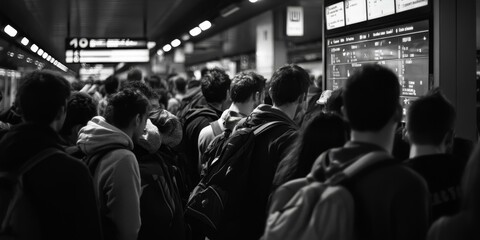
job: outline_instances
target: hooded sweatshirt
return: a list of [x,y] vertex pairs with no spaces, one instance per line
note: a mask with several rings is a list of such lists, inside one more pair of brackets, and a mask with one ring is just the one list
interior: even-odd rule
[[60,152],[44,160],[24,175],[24,192],[27,198],[37,212],[41,231],[41,239],[55,240],[72,239],[98,240],[102,239],[100,220],[91,176],[86,166],[80,161],[62,152],[59,135],[49,127],[32,123],[23,123],[12,128],[0,141],[0,171],[15,172],[29,159],[41,151],[48,148],[57,148]]
[[255,138],[255,145],[251,156],[253,157],[249,171],[247,187],[247,193],[242,202],[241,206],[237,206],[234,216],[229,216],[228,221],[221,229],[220,239],[259,239],[263,232],[267,216],[267,204],[274,175],[276,168],[282,157],[286,154],[286,150],[293,141],[298,127],[292,119],[280,110],[272,107],[271,105],[261,104],[250,115],[242,126],[249,127],[255,127],[273,121],[279,121],[283,123],[273,127]]
[[137,235],[141,224],[140,217],[140,199],[141,191],[139,167],[135,156],[132,151],[134,146],[130,137],[121,130],[106,122],[104,118],[100,116],[96,116],[83,127],[79,132],[79,137],[77,143],[79,147],[87,156],[91,156],[103,149],[116,145],[122,148],[113,150],[105,155],[99,163],[93,177],[97,198],[99,203],[102,216],[105,239],[133,240],[137,239]]

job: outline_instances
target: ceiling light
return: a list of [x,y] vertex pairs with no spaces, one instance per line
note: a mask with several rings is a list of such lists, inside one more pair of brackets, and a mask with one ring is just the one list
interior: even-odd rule
[[11,37],[15,37],[17,33],[17,30],[12,27],[13,26],[8,25],[4,28],[4,32],[8,34]]
[[32,44],[31,48],[30,48],[32,52],[35,52],[33,53],[37,52],[38,48],[39,49],[37,45],[33,44]]
[[190,35],[194,37],[200,34],[202,30],[198,27],[196,27],[194,28],[189,31]]
[[147,43],[147,48],[150,49],[154,48],[156,46],[156,42],[150,41]]
[[157,55],[162,56],[164,54],[163,50],[159,49],[157,52]]
[[38,55],[41,56],[43,55],[44,51],[41,49],[40,48],[37,52]]
[[258,1],[259,0],[249,0],[249,2],[254,3]]
[[167,45],[163,46],[163,48],[162,48],[164,52],[169,52],[172,48],[173,47],[169,44],[165,44]]
[[188,41],[190,39],[190,35],[187,34],[183,34],[185,35],[182,35],[181,39],[184,41]]
[[239,6],[235,4],[232,4],[228,6],[220,11],[221,16],[225,18],[226,17],[227,17],[232,14],[238,11],[240,8]]
[[47,61],[51,61],[52,57],[50,56],[49,55],[46,59]]
[[200,29],[204,31],[208,29],[212,26],[211,22],[207,20],[208,21],[205,21],[200,24],[199,23],[199,27],[202,28]]
[[47,54],[49,53],[44,52],[42,56],[45,60],[49,55]]
[[178,47],[181,43],[182,42],[178,39],[174,39],[171,43],[172,47]]
[[23,37],[21,41],[21,42],[24,46],[28,45],[29,41],[27,38]]

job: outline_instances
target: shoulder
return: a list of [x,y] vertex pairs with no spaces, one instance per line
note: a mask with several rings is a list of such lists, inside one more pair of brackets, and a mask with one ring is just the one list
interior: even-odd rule
[[214,136],[212,127],[210,125],[206,125],[200,132],[199,137],[198,139],[199,143],[206,141],[209,139],[213,139]]
[[439,240],[446,239],[444,240],[457,239],[478,239],[479,236],[478,231],[473,225],[471,220],[466,213],[461,213],[451,217],[443,217],[439,219],[434,223],[432,225],[428,233],[428,240]]

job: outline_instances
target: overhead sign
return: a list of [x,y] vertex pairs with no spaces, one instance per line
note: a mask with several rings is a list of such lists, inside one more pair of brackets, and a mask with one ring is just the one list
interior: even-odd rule
[[131,62],[148,62],[149,60],[148,40],[144,38],[66,38],[66,63],[108,63]]
[[304,34],[304,17],[303,8],[301,7],[288,7],[287,10],[286,34],[288,36],[303,36]]

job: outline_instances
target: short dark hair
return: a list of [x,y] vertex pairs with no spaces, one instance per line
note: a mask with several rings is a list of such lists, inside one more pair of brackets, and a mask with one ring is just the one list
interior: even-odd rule
[[384,127],[395,114],[399,114],[400,105],[399,101],[400,87],[397,76],[389,69],[383,66],[376,64],[363,66],[347,79],[344,87],[343,98],[343,102],[348,122],[353,130],[362,131],[377,131]]
[[245,102],[250,97],[257,92],[262,92],[265,86],[266,81],[264,77],[254,72],[240,72],[233,77],[230,88],[230,95],[232,102],[241,103]]
[[185,93],[186,91],[186,89],[187,83],[185,79],[181,77],[174,77],[173,80],[174,85],[177,91],[181,93]]
[[22,80],[22,84],[19,88],[17,95],[18,103],[24,120],[48,125],[53,122],[60,108],[66,106],[66,102],[70,95],[70,83],[62,76],[54,72],[46,70],[41,71],[36,71],[26,75]]
[[442,141],[447,133],[454,128],[455,120],[455,109],[453,106],[438,89],[434,89],[426,95],[419,98],[411,103],[407,112],[407,129],[410,141],[416,144],[430,144],[439,145]]
[[89,94],[82,92],[74,92],[69,99],[67,103],[67,113],[64,124],[60,132],[62,134],[69,134],[73,127],[78,124],[85,126],[87,122],[97,115],[97,104],[93,98]]
[[118,91],[119,81],[120,80],[116,77],[114,76],[110,76],[105,80],[104,84],[105,88],[105,92],[108,94],[112,94]]
[[140,92],[133,89],[125,89],[113,95],[112,95],[108,102],[105,113],[105,118],[107,122],[119,128],[126,128],[134,117],[138,114],[142,115],[146,114],[149,110],[149,102],[147,98]]
[[230,86],[231,81],[227,74],[226,74],[224,70],[217,68],[213,68],[215,69],[208,70],[202,78],[201,81],[201,89],[204,96],[207,102],[212,103],[220,103],[226,100],[227,92]]
[[159,99],[159,97],[157,93],[150,87],[144,83],[139,81],[128,81],[122,86],[122,90],[127,89],[131,89],[140,91],[147,99]]
[[142,73],[140,70],[135,68],[135,69],[130,70],[128,74],[127,75],[127,80],[130,81],[141,81],[142,79],[143,74]]
[[279,106],[297,101],[299,97],[307,92],[310,84],[310,77],[308,73],[302,68],[296,65],[287,65],[282,67],[275,71],[270,81],[271,97],[273,103]]

